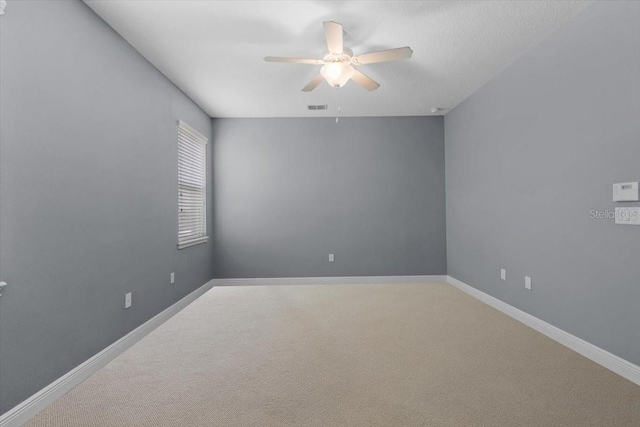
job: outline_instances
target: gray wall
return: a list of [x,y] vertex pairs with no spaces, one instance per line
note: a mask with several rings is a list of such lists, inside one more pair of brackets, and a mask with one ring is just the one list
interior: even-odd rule
[[[612,183],[640,180],[640,2],[607,2],[593,4],[567,25],[552,35],[447,115],[445,119],[447,197],[448,274],[462,281],[636,364],[640,364],[640,227],[615,226],[612,219],[590,219],[590,210],[613,210],[615,206],[636,206],[640,203],[612,203]],[[524,289],[524,275],[533,277],[533,291]],[[500,268],[507,269],[507,282],[500,281]]]
[[[334,118],[286,119],[213,119],[213,136],[215,212],[214,224],[215,242],[215,277],[300,277],[446,274],[443,117],[407,117],[403,118],[342,118],[337,125]],[[328,253],[335,253],[335,262],[328,263]]]
[[[177,159],[176,122],[179,117],[206,135],[210,134],[211,119],[80,1],[11,1],[0,21],[1,30],[0,227],[0,277],[9,284],[0,297],[0,412],[5,412],[212,278],[212,243],[177,251]],[[133,307],[124,311],[124,293],[133,291]],[[169,273],[176,272],[176,283],[169,286]]]

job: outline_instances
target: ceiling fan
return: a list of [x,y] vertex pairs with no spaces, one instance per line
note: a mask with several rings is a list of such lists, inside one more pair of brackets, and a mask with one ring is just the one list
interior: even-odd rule
[[343,29],[341,24],[331,21],[323,22],[328,50],[322,59],[311,59],[267,56],[263,59],[268,62],[275,62],[294,63],[314,65],[323,65],[318,76],[303,88],[303,92],[310,92],[325,79],[329,85],[335,88],[343,87],[350,79],[371,92],[381,86],[376,82],[358,70],[353,66],[410,58],[413,52],[410,47],[404,47],[363,54],[354,56],[352,51],[343,45]]

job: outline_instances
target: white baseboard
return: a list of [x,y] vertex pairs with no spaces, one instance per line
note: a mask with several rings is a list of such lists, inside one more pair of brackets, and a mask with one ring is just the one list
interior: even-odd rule
[[91,358],[86,361],[24,401],[0,416],[0,427],[17,427],[25,423],[32,417],[79,384],[170,318],[213,287],[213,279],[135,329]]
[[607,351],[581,339],[540,319],[514,307],[467,284],[449,276],[448,283],[494,308],[506,314],[539,332],[595,362],[640,386],[640,367]]
[[274,278],[241,278],[213,279],[214,286],[244,286],[251,285],[255,286],[266,285],[307,285],[330,284],[336,285],[367,284],[397,284],[420,283],[447,283],[448,276],[444,275],[415,275],[413,276],[367,276],[345,277],[296,277]]

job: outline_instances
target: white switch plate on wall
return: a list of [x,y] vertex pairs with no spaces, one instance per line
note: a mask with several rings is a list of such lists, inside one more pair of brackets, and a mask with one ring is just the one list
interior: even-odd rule
[[531,277],[527,276],[525,276],[525,287],[527,290],[531,290],[532,286],[531,281]]
[[329,254],[329,262],[334,262],[335,259],[334,254]]
[[132,295],[130,291],[129,293],[125,294],[125,309],[131,307],[132,303]]
[[171,272],[170,277],[170,284],[174,284],[175,282],[175,273],[173,272]]
[[628,225],[640,225],[640,207],[635,207],[621,208],[615,207],[615,224]]
[[502,280],[506,280],[506,271],[505,269],[501,269],[501,278]]

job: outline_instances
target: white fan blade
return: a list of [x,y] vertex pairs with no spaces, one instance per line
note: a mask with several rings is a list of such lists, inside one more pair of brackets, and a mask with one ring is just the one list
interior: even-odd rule
[[309,92],[316,88],[323,80],[324,79],[322,75],[320,74],[314,78],[311,82],[302,89],[303,92]]
[[341,24],[331,21],[326,21],[322,24],[324,25],[326,39],[329,52],[337,54],[343,54],[343,29]]
[[413,52],[410,47],[401,47],[403,48],[398,48],[359,55],[352,58],[352,62],[357,65],[369,64],[374,63],[390,61],[409,58],[411,57]]
[[351,78],[353,81],[363,87],[369,91],[373,91],[380,87],[380,84],[379,84],[358,70],[356,70]]
[[320,65],[324,63],[322,60],[314,59],[297,58],[283,57],[278,57],[268,56],[263,59],[268,62],[296,63],[305,64],[316,65]]

